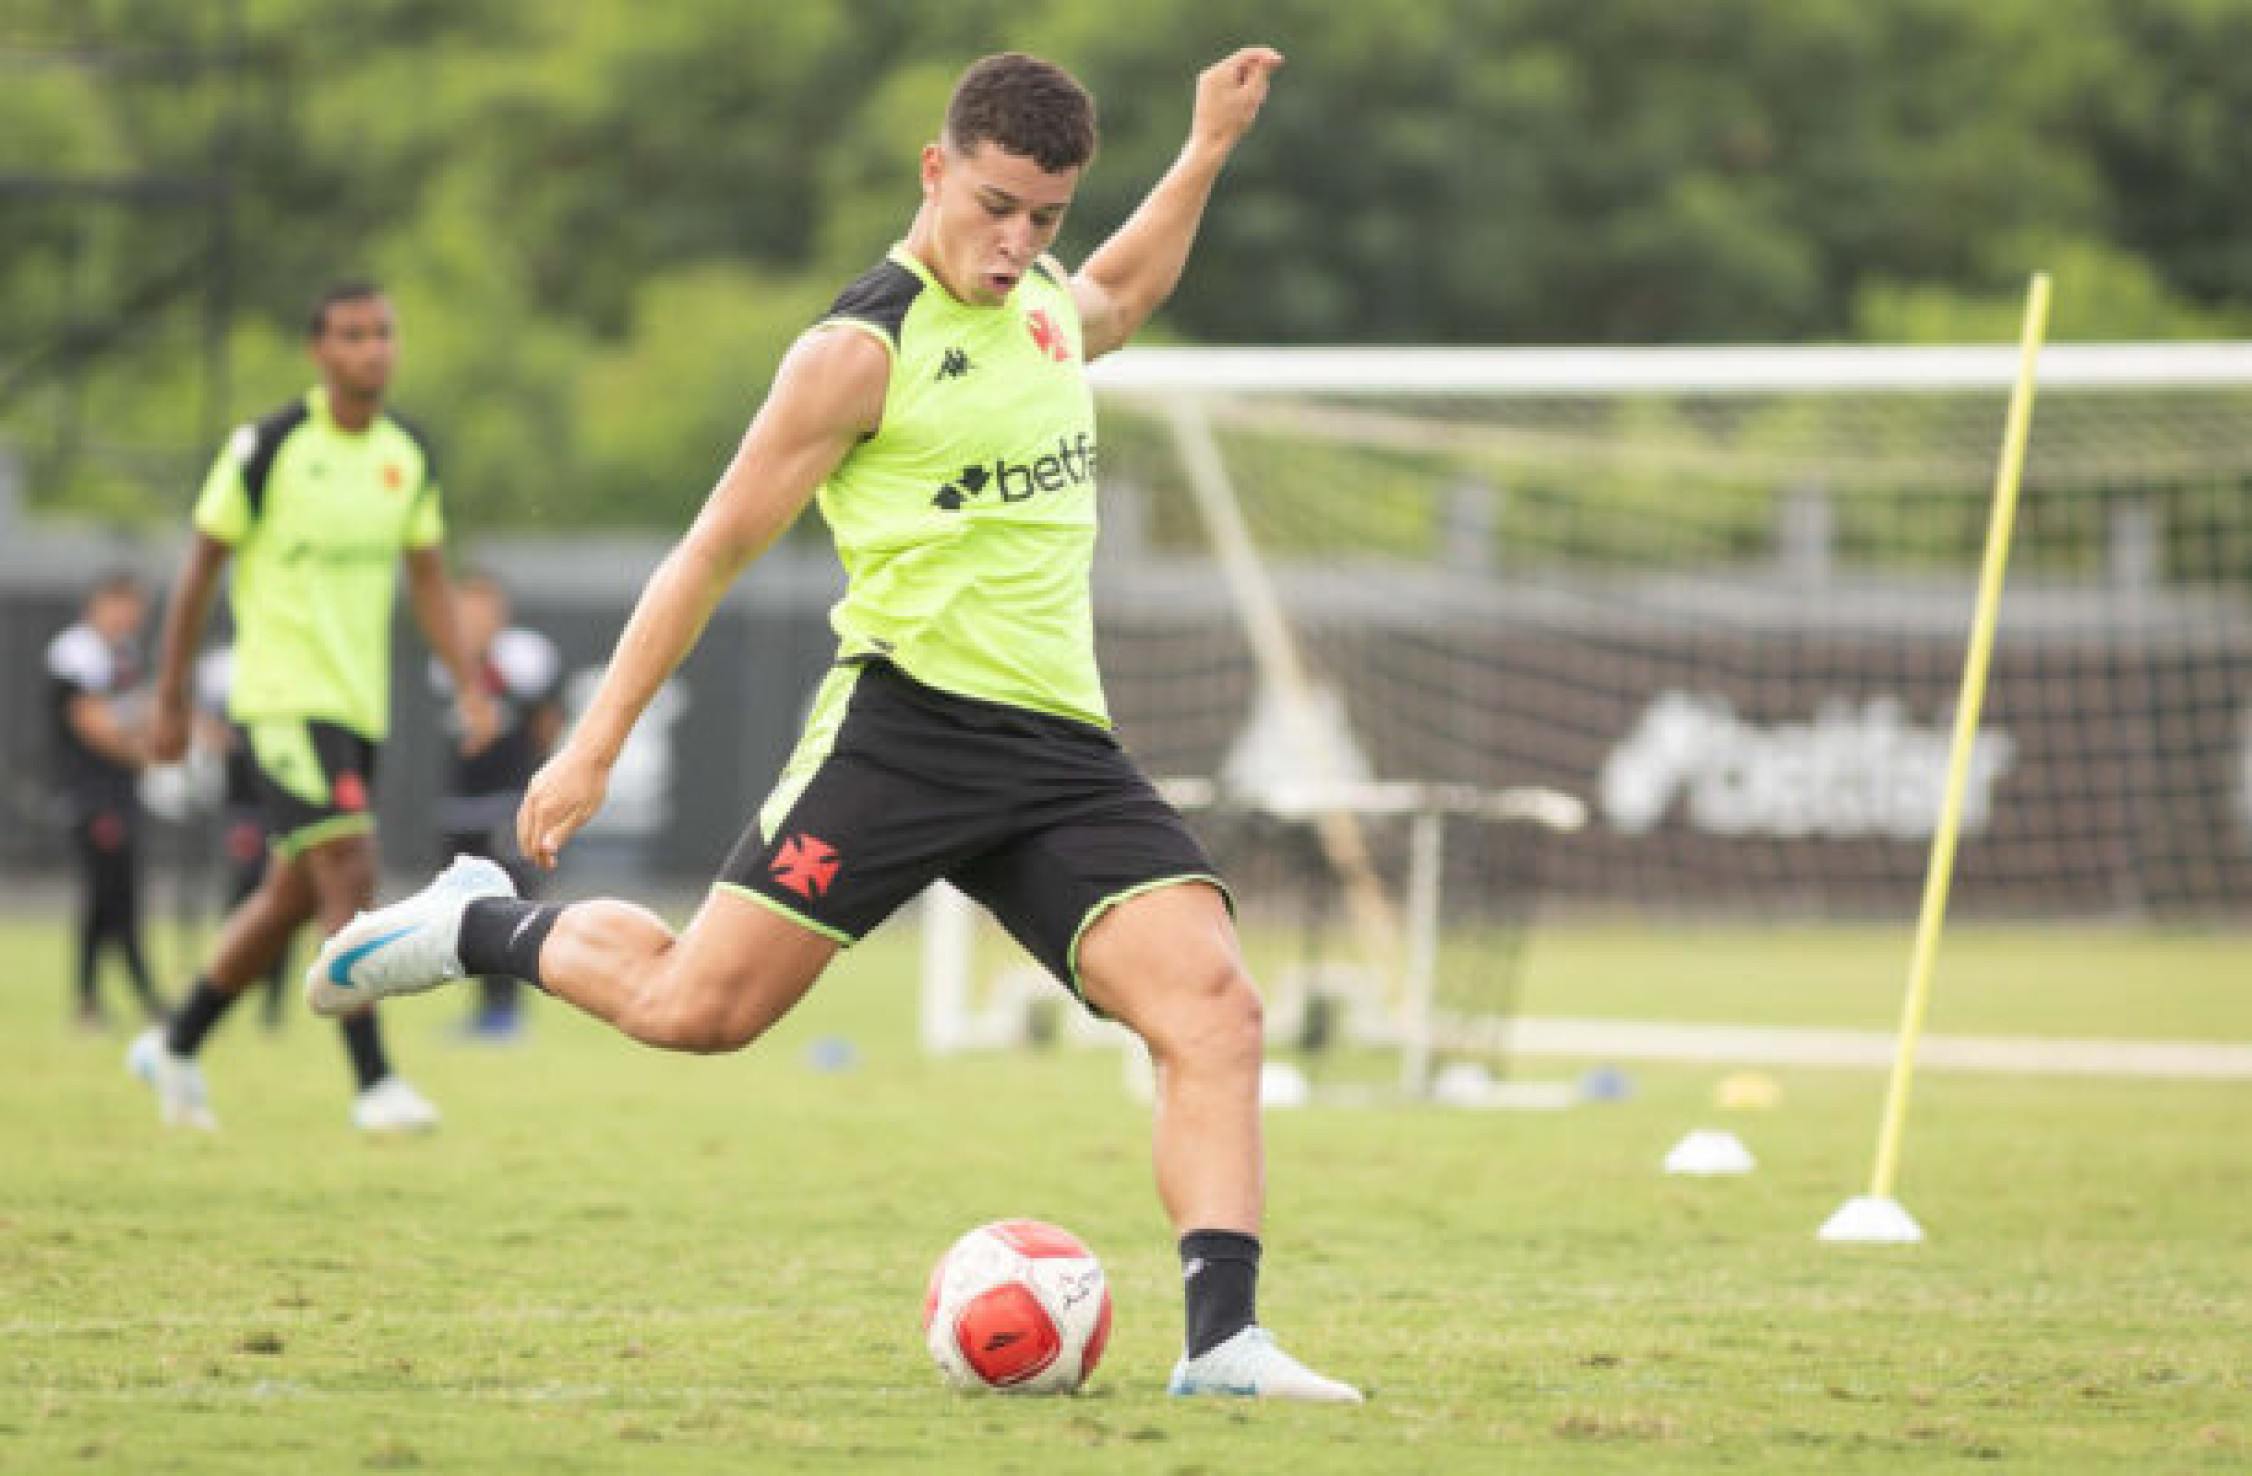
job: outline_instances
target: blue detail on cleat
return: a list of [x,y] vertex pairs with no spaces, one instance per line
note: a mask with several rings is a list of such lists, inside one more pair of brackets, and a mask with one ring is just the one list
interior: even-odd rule
[[1281,1349],[1267,1330],[1254,1323],[1195,1358],[1182,1358],[1168,1384],[1169,1395],[1272,1399],[1359,1405],[1366,1397],[1356,1389],[1313,1372]]
[[364,958],[381,948],[415,931],[415,925],[410,924],[341,952],[332,960],[329,970],[329,982],[344,988],[356,987],[348,976],[351,968]]
[[1167,1393],[1172,1396],[1215,1395],[1233,1397],[1255,1397],[1261,1392],[1256,1385],[1247,1383],[1209,1382],[1190,1379],[1177,1370],[1169,1383]]

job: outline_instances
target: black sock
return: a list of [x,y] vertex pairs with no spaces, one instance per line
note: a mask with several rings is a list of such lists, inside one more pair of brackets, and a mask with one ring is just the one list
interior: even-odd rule
[[263,994],[262,1021],[269,1029],[281,1024],[286,1006],[290,958],[286,947],[277,957],[261,986]]
[[364,1091],[391,1073],[373,1009],[368,1009],[342,1019],[340,1028],[359,1088]]
[[1200,1356],[1256,1321],[1256,1287],[1261,1246],[1257,1237],[1232,1231],[1196,1230],[1182,1236],[1179,1243],[1186,1298],[1186,1347],[1189,1358]]
[[544,988],[538,970],[540,949],[566,904],[529,902],[514,899],[488,898],[470,902],[464,911],[458,943],[458,954],[465,973],[471,976],[505,975]]
[[90,921],[82,925],[78,937],[77,997],[80,1014],[91,1017],[99,1013],[97,982],[99,935]]
[[173,1016],[167,1029],[166,1047],[175,1056],[188,1057],[196,1054],[210,1031],[233,1005],[239,996],[219,991],[208,978],[198,977],[187,998]]
[[130,981],[146,1013],[153,1019],[163,1018],[167,1011],[164,1002],[155,991],[137,932],[129,931],[120,936],[120,945],[129,974]]

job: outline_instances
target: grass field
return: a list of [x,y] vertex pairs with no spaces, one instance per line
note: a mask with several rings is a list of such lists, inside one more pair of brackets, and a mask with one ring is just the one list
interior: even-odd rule
[[[910,935],[885,935],[856,952],[777,1035],[746,1056],[704,1061],[641,1053],[550,1007],[527,1049],[477,1052],[443,1041],[461,1000],[416,999],[390,1014],[395,1054],[449,1114],[444,1131],[420,1142],[362,1142],[345,1127],[345,1064],[331,1032],[299,1014],[277,1038],[232,1019],[207,1054],[223,1135],[166,1135],[118,1063],[124,1041],[77,1036],[61,1026],[61,929],[0,923],[0,1467],[8,1471],[1120,1471],[1853,1470],[2000,1464],[2027,1470],[2241,1471],[2252,1459],[2252,1091],[2241,1084],[2105,1083],[1931,1075],[1919,1087],[1901,1192],[1933,1237],[1918,1250],[1822,1247],[1811,1231],[1865,1177],[1882,1083],[1875,1074],[1784,1072],[1778,1111],[1726,1119],[1710,1107],[1715,1071],[1636,1069],[1633,1099],[1550,1116],[1320,1108],[1272,1115],[1266,1319],[1312,1362],[1376,1391],[1359,1411],[1171,1403],[1160,1392],[1178,1340],[1178,1268],[1146,1178],[1146,1121],[1109,1060],[1080,1054],[922,1061],[914,1051]],[[1547,933],[1536,941],[1525,1008],[1541,1013],[1862,1025],[1890,1023],[1906,941],[1899,933]],[[928,1263],[970,1223],[1024,1213],[1068,1224],[1105,1255],[1119,1309],[1113,1350],[1088,1393],[1070,1400],[967,1399],[940,1388],[915,1324]],[[1968,934],[1947,946],[1934,1028],[2036,1034],[2252,1039],[2244,944],[2212,939]],[[1762,1161],[1748,1180],[1687,1183],[1656,1172],[1663,1150],[1692,1125],[1733,1126]],[[832,1035],[854,1043],[854,1070],[813,1071],[807,1046]]]

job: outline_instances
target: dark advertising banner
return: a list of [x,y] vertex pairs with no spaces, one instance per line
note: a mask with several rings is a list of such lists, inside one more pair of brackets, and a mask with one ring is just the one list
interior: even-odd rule
[[[1532,837],[1546,896],[1594,903],[1825,918],[1913,912],[1945,786],[1963,653],[1959,636],[1710,632],[1692,624],[1608,622],[1587,630],[1319,627],[1306,645],[1319,679],[1341,697],[1351,742],[1373,777],[1555,786],[1587,800],[1593,821],[1576,836]],[[2252,816],[2248,816],[2246,714],[2252,711],[2252,647],[2151,637],[2039,638],[2006,641],[1997,651],[1968,773],[1952,905],[1965,911],[2050,917],[2227,916],[2252,901]],[[1181,625],[1112,626],[1113,697],[1130,743],[1160,771],[1217,773],[1246,720],[1256,682],[1247,652],[1169,680],[1135,681],[1135,669],[1196,642]],[[1232,704],[1233,724],[1191,724],[1185,714]]]

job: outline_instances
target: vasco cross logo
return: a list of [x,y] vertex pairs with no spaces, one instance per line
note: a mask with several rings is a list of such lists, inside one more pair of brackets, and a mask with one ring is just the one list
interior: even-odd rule
[[810,835],[799,833],[787,838],[769,867],[770,873],[778,884],[810,901],[818,898],[828,891],[841,864],[840,856],[828,843]]
[[1054,362],[1067,362],[1071,357],[1071,348],[1065,335],[1045,308],[1034,308],[1026,317],[1027,328],[1037,348]]
[[1059,438],[1053,450],[1024,463],[1002,457],[989,466],[978,464],[967,466],[952,480],[941,486],[931,499],[933,506],[955,512],[993,486],[1003,504],[1023,502],[1042,492],[1055,492],[1092,482],[1095,476],[1096,449],[1093,437],[1083,430],[1073,439]]
[[934,379],[938,381],[965,377],[974,366],[966,352],[958,348],[949,348],[944,353]]

